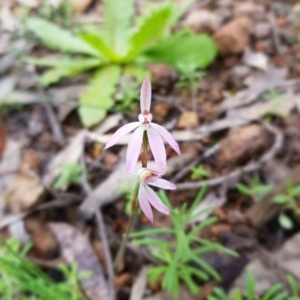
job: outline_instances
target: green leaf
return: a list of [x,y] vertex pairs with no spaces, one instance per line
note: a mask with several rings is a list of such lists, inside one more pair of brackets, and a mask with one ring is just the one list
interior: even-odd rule
[[198,265],[203,268],[204,271],[215,279],[217,280],[221,280],[221,278],[219,274],[216,270],[203,260],[196,256],[193,256],[193,261]]
[[238,183],[237,182],[236,187],[240,193],[244,194],[248,196],[252,194],[250,189],[246,186],[240,183]]
[[255,278],[252,272],[253,271],[247,270],[246,280],[246,284],[247,298],[249,300],[255,300]]
[[145,237],[150,235],[161,234],[168,234],[173,233],[173,230],[168,228],[152,228],[154,229],[140,230],[142,231],[131,232],[130,235],[131,238],[136,238]]
[[153,266],[149,268],[148,273],[148,277],[150,282],[154,282],[158,280],[161,275],[166,271],[166,266]]
[[296,186],[292,188],[290,192],[291,194],[291,196],[296,197],[294,196],[299,196],[300,194],[300,186]]
[[298,300],[298,298],[294,299],[291,299],[287,298],[287,293],[284,291],[272,298],[272,300],[284,300],[288,299],[289,300]]
[[226,293],[220,288],[215,288],[213,291],[213,293],[219,297],[220,299],[225,300],[230,300],[229,297],[227,297]]
[[255,186],[255,190],[254,188],[256,194],[259,195],[263,196],[271,192],[273,188],[272,186],[268,185],[260,185],[256,187]]
[[[40,78],[42,85],[47,86],[55,83],[59,81],[63,78],[72,77],[77,75],[81,73],[96,67],[100,65],[101,63],[99,59],[95,59],[65,60],[61,60],[57,59],[56,61],[52,60],[47,62],[42,59],[40,60],[31,60],[32,63],[36,62],[36,64],[46,66],[50,66],[51,64],[55,67],[44,73]],[[57,60],[60,64],[56,62]]]
[[299,293],[297,285],[295,278],[291,275],[290,274],[286,277],[289,285],[290,290],[291,288],[292,294],[294,297],[298,297],[299,299]]
[[127,53],[128,47],[127,43],[128,41],[128,30],[132,22],[132,19],[134,15],[134,0],[104,0],[104,21],[107,30],[108,36],[107,36],[110,47],[117,53],[121,56]]
[[281,213],[279,216],[279,222],[282,227],[287,230],[291,230],[293,227],[293,223],[290,217],[285,214],[286,213]]
[[182,267],[179,271],[181,279],[182,279],[189,289],[192,294],[195,295],[199,292],[200,288],[194,281],[192,277],[192,274],[190,273],[188,268],[186,268]]
[[241,291],[237,288],[236,288],[233,290],[233,294],[232,292],[234,300],[243,300],[243,297]]
[[101,57],[106,58],[107,61],[116,61],[118,56],[117,55],[114,51],[107,43],[103,36],[97,32],[93,32],[92,31],[88,32],[84,32],[80,34],[80,37],[86,42],[91,45],[94,49],[98,50],[99,53]]
[[84,126],[89,127],[98,123],[105,117],[107,110],[113,106],[113,95],[121,74],[121,67],[114,65],[108,66],[99,70],[91,80],[86,89],[80,98],[79,103],[79,114]]
[[264,295],[262,299],[263,300],[273,300],[276,295],[277,293],[278,295],[278,292],[282,290],[282,285],[283,284],[280,283],[276,284],[269,289]]
[[139,23],[131,34],[129,38],[129,42],[131,47],[125,59],[127,62],[132,60],[147,47],[149,47],[153,42],[158,40],[164,33],[167,24],[171,15],[171,9],[170,5],[166,5],[164,4],[151,10],[144,16],[140,17]]
[[215,43],[212,38],[205,34],[195,34],[188,32],[180,32],[162,41],[149,49],[144,53],[146,60],[169,64],[180,72],[192,72],[198,68],[202,69],[208,67],[212,63],[216,56],[217,50]]
[[282,204],[287,204],[290,200],[288,196],[283,194],[281,194],[276,196],[275,195],[274,201],[275,203]]
[[27,28],[31,31],[48,47],[54,50],[58,50],[64,52],[85,54],[95,56],[99,56],[98,51],[85,42],[79,38],[72,35],[69,31],[65,30],[54,24],[43,19],[36,17],[32,17],[27,20],[26,24]]

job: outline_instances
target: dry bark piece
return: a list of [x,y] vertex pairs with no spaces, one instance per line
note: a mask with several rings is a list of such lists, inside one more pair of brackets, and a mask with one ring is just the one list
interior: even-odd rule
[[110,300],[107,286],[104,277],[103,271],[99,263],[99,261],[88,240],[82,233],[70,225],[62,223],[51,223],[50,227],[54,233],[60,246],[61,253],[62,257],[66,263],[70,264],[76,262],[79,273],[88,271],[93,273],[89,277],[80,279],[83,290],[90,300]]
[[218,162],[221,164],[232,164],[241,163],[245,161],[254,155],[259,153],[267,146],[269,141],[269,137],[267,132],[265,128],[259,125],[254,124],[230,129],[227,135],[221,142],[220,146],[220,150],[217,156]]
[[182,27],[189,28],[193,30],[194,32],[198,33],[203,32],[214,33],[218,28],[220,24],[220,20],[218,17],[218,15],[208,10],[207,10],[201,9],[203,10],[192,10],[183,21],[182,23]]
[[214,36],[216,42],[220,53],[224,55],[235,54],[242,53],[245,49],[248,43],[250,32],[250,20],[246,17],[239,17],[226,24],[218,30]]

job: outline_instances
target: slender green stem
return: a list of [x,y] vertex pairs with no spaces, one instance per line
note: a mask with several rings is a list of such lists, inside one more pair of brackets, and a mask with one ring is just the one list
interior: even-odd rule
[[137,196],[138,196],[139,184],[137,184],[135,188],[133,197],[132,206],[132,212],[126,232],[123,237],[121,244],[114,261],[114,268],[116,272],[119,272],[122,268],[122,264],[121,264],[124,254],[126,245],[129,238],[129,235],[135,223],[136,218],[138,213]]
[[[132,205],[132,213],[129,222],[127,230],[123,237],[121,244],[115,259],[114,262],[114,268],[116,272],[120,271],[122,267],[122,263],[121,265],[122,260],[129,237],[129,235],[131,231],[134,226],[138,213],[138,199],[139,183],[138,183],[135,188],[133,196]],[[141,158],[142,167],[145,168],[147,167],[147,162],[148,140],[146,132],[145,130],[143,137],[143,142],[142,149]]]

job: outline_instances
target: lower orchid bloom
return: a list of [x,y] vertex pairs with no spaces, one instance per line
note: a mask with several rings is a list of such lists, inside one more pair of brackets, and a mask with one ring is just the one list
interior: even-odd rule
[[138,160],[142,146],[144,133],[146,132],[148,141],[155,161],[157,163],[158,167],[164,169],[166,166],[166,153],[163,139],[167,142],[177,154],[180,154],[180,150],[178,144],[169,132],[164,127],[152,122],[152,114],[150,113],[151,99],[151,83],[149,78],[145,78],[141,87],[140,104],[141,112],[138,117],[139,122],[132,122],[125,125],[118,129],[112,136],[105,146],[106,149],[118,143],[120,139],[132,131],[134,131],[128,145],[126,157],[126,167],[128,172],[132,172]]
[[176,185],[166,180],[161,178],[162,174],[153,170],[145,168],[141,168],[138,172],[139,180],[140,184],[139,186],[138,197],[139,203],[142,210],[148,219],[153,223],[153,216],[152,207],[153,207],[160,212],[168,216],[170,212],[168,207],[164,204],[163,204],[161,200],[150,186],[158,187],[158,188],[170,190],[176,190]]

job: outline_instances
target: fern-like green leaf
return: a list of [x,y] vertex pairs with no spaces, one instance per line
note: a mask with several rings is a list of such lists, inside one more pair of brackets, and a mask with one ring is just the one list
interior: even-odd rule
[[127,61],[131,61],[147,47],[148,47],[155,41],[162,37],[166,29],[166,26],[170,19],[172,10],[170,5],[164,5],[159,6],[152,9],[144,16],[141,17],[137,25],[133,30],[129,38],[130,47],[131,47],[125,59]]
[[91,80],[82,96],[79,101],[79,114],[84,126],[89,127],[98,123],[105,117],[107,110],[113,106],[113,95],[121,74],[121,70],[120,66],[115,65],[111,65],[100,69]]
[[199,68],[203,69],[209,66],[215,58],[217,53],[217,48],[212,38],[205,34],[195,34],[188,32],[182,32],[176,34],[148,49],[144,54],[147,61],[151,62],[151,61],[168,64],[172,66],[180,72],[191,72]]
[[35,34],[41,41],[44,44],[51,49],[58,50],[63,52],[76,53],[84,54],[98,57],[99,55],[98,51],[85,42],[79,38],[73,35],[68,31],[50,22],[38,17],[32,17],[27,20],[26,24],[27,28]]
[[127,52],[128,47],[127,43],[128,39],[128,30],[131,24],[134,13],[134,0],[104,0],[104,22],[106,26],[107,32],[107,37],[110,47],[117,53],[121,56]]

